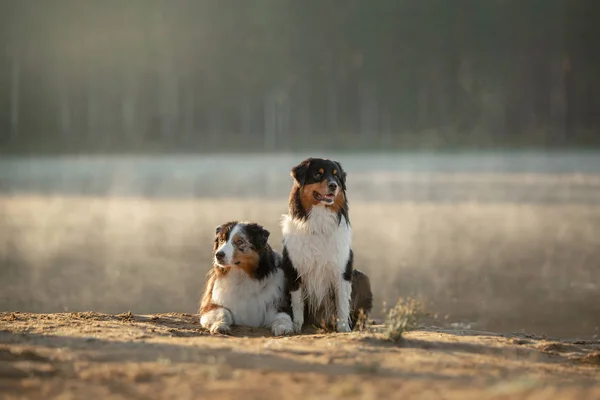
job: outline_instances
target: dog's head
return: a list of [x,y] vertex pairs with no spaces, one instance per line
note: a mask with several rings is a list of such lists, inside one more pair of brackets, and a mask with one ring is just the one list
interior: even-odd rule
[[213,247],[213,262],[215,266],[223,270],[226,270],[233,267],[242,269],[252,277],[259,266],[260,254],[268,245],[268,240],[270,233],[260,225],[255,223],[245,223],[236,221],[232,221],[218,226],[215,231],[215,235]]
[[346,173],[339,162],[327,159],[319,158],[309,158],[292,168],[291,175],[294,179],[294,189],[300,192],[301,201],[304,208],[307,212],[314,206],[320,206],[328,208],[333,211],[337,211],[341,208],[346,208]]

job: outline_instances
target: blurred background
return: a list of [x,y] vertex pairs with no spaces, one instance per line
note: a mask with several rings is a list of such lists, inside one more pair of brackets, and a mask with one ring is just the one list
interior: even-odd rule
[[334,158],[346,168],[357,267],[370,274],[375,294],[375,317],[380,317],[384,301],[391,306],[400,296],[421,298],[443,323],[485,330],[520,331],[566,337],[597,337],[600,333],[600,53],[598,48],[600,3],[589,0],[381,0],[375,1],[209,0],[0,0],[0,311],[196,312],[210,258],[214,226],[233,219],[255,220],[271,230],[271,245],[281,250],[280,216],[287,211],[291,167],[307,156]]

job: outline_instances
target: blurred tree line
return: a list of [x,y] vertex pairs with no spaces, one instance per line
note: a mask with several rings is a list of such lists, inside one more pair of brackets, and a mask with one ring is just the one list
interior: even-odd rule
[[600,37],[599,2],[580,0],[157,0],[0,0],[0,147],[6,151],[181,151],[273,150],[282,149],[358,149],[504,145],[589,145],[600,141],[600,56],[598,41]]

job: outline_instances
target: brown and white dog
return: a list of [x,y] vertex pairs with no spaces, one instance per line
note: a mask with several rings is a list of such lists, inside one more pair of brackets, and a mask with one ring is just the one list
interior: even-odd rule
[[363,273],[353,268],[353,252],[351,248],[352,231],[349,218],[349,211],[346,190],[346,174],[339,162],[318,158],[308,158],[293,168],[291,172],[294,182],[289,199],[289,213],[283,216],[282,223],[283,240],[282,265],[285,272],[288,288],[290,292],[294,331],[299,333],[305,323],[316,325],[335,323],[333,328],[340,332],[348,332],[353,328],[361,310],[366,316],[371,310],[373,301],[369,278]]
[[216,227],[213,250],[213,268],[209,271],[208,278],[200,306],[200,325],[214,333],[229,333],[233,325],[270,328],[273,335],[279,336],[293,333],[293,326],[290,314],[284,311],[289,309],[289,298],[287,294],[284,272],[281,267],[281,255],[273,250],[268,243],[270,233],[263,227],[255,223],[247,223],[232,221]]

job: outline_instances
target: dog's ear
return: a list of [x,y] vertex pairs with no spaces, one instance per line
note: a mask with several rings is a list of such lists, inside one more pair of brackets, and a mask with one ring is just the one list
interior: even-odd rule
[[312,161],[312,158],[309,158],[292,168],[291,173],[291,175],[294,179],[296,183],[301,186],[305,184],[306,175]]
[[270,235],[269,231],[260,225],[255,223],[251,223],[246,226],[246,230],[248,235],[248,238],[252,246],[256,250],[260,250],[264,248],[267,244]]
[[222,230],[223,229],[223,225],[218,225],[215,229],[215,235],[219,234]]
[[337,164],[338,168],[338,175],[342,184],[342,187],[345,191],[346,189],[346,178],[347,174],[346,173],[339,162],[337,161],[333,161]]

